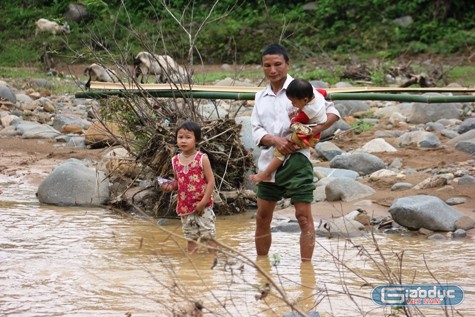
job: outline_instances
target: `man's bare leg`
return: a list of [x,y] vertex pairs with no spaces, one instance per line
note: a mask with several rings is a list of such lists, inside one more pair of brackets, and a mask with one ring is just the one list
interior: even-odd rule
[[276,202],[274,201],[269,201],[257,198],[258,212],[257,210],[256,219],[255,243],[257,255],[267,255],[269,251],[272,241],[271,231],[270,226],[272,219],[274,208],[275,210]]
[[315,244],[315,231],[313,217],[311,211],[311,204],[304,202],[298,202],[294,204],[296,210],[295,215],[298,221],[301,230],[300,241],[300,248],[301,258],[302,262],[311,261],[313,255]]

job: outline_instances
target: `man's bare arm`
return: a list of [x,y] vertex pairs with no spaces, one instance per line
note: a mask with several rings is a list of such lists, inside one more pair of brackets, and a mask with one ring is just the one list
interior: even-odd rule
[[322,132],[330,127],[341,118],[335,114],[331,113],[327,113],[327,120],[325,123],[312,127],[312,135],[315,135]]

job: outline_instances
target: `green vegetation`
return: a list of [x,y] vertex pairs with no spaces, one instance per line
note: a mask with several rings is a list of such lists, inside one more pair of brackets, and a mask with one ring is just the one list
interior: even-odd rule
[[[25,68],[20,68],[0,67],[0,78],[7,79],[14,79],[8,83],[12,85],[12,86],[20,88],[26,88],[31,86],[33,82],[29,79],[45,79],[45,73],[33,67]],[[56,78],[56,80],[51,80],[50,85],[47,90],[57,95],[66,94],[74,94],[79,90],[78,86],[73,79],[68,77],[69,78]]]
[[15,78],[28,77],[33,78],[42,77],[42,73],[40,77],[40,74],[34,71],[30,71],[25,69],[9,68],[0,67],[0,77],[5,78]]
[[474,86],[475,84],[475,66],[471,65],[468,65],[464,66],[457,66],[450,70],[449,75],[449,81],[455,81],[463,85],[464,86]]
[[[100,61],[107,63],[131,65],[135,54],[143,50],[169,54],[184,64],[259,64],[261,50],[267,43],[280,42],[287,47],[294,62],[300,62],[298,72],[302,78],[313,79],[318,78],[332,84],[340,80],[341,69],[335,69],[325,61],[329,59],[340,65],[368,61],[372,59],[391,60],[404,56],[408,58],[415,54],[424,54],[428,56],[469,55],[475,46],[475,3],[471,1],[399,1],[379,0],[367,1],[345,0],[321,0],[314,4],[299,0],[259,0],[183,1],[81,0],[77,2],[87,7],[88,16],[77,23],[68,19],[71,30],[71,34],[54,36],[46,33],[35,34],[35,21],[41,17],[60,23],[67,21],[64,15],[70,2],[57,0],[11,0],[0,2],[0,8],[3,18],[0,24],[0,67],[38,67],[47,68],[41,60],[46,52],[58,64],[80,64]],[[465,77],[464,85],[475,84],[473,70],[457,69],[449,72],[449,77],[455,80]],[[377,85],[384,84],[384,69],[374,69],[369,78]],[[228,76],[216,74],[216,79]]]
[[[294,58],[301,60],[323,53],[340,55],[369,52],[378,53],[393,57],[403,54],[427,53],[436,54],[446,54],[471,51],[475,45],[475,3],[471,1],[402,1],[376,0],[372,1],[340,0],[321,0],[317,5],[304,7],[307,1],[261,1],[224,0],[214,3],[202,0],[188,1],[174,1],[165,8],[163,1],[153,0],[140,2],[129,0],[122,1],[84,0],[78,2],[86,6],[89,13],[87,18],[78,23],[69,21],[72,32],[66,37],[41,34],[34,36],[35,22],[38,18],[46,18],[63,23],[69,2],[56,0],[49,1],[11,0],[0,3],[3,19],[0,28],[0,62],[2,66],[16,66],[35,63],[43,50],[43,42],[47,41],[58,54],[58,58],[71,62],[91,59],[93,54],[102,55],[109,51],[118,60],[145,48],[165,47],[172,55],[182,59],[188,58],[188,48],[193,45],[193,58],[210,63],[255,63],[259,61],[259,52],[266,43],[281,41],[286,45]],[[404,26],[404,16],[409,23]],[[412,23],[407,19],[412,16]]]
[[371,123],[364,120],[360,120],[350,123],[350,127],[351,126],[354,133],[356,134],[360,134],[364,132],[370,131],[373,129],[374,125]]
[[[340,81],[340,78],[336,75],[342,72],[340,68],[334,69],[329,69],[319,68],[321,69],[317,69],[299,73],[298,77],[308,80],[312,80],[316,78],[318,78],[323,81],[331,85],[332,85]],[[291,75],[296,76],[298,75],[294,74],[291,70]]]

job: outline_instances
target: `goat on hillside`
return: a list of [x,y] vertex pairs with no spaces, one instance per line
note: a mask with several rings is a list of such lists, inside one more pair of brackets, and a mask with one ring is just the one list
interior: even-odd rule
[[108,82],[114,82],[118,79],[117,74],[114,70],[107,68],[95,63],[94,63],[87,67],[84,71],[84,75],[85,75],[89,77],[87,82],[84,86],[89,90],[91,81]]
[[140,83],[146,82],[149,74],[156,76],[156,83],[160,82],[185,83],[187,79],[187,71],[181,66],[169,55],[158,55],[147,52],[139,52],[134,59],[135,78],[138,79],[140,75],[141,77]]
[[66,21],[61,25],[56,22],[50,21],[46,19],[42,18],[35,22],[36,25],[35,36],[40,32],[46,32],[50,33],[54,35],[64,33],[68,34],[69,32],[70,34],[70,28]]

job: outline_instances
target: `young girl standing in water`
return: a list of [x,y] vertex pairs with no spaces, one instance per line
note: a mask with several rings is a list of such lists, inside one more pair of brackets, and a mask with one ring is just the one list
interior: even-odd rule
[[170,183],[161,185],[161,189],[166,192],[173,190],[178,190],[177,205],[176,211],[181,219],[184,236],[188,240],[187,249],[189,253],[195,252],[197,248],[197,241],[206,241],[208,244],[208,249],[212,254],[215,250],[216,245],[213,240],[216,234],[215,221],[216,218],[213,209],[213,193],[215,182],[214,176],[208,156],[196,149],[197,143],[201,141],[201,127],[196,122],[190,121],[186,121],[176,129],[176,135],[177,145],[181,152],[172,158],[172,163],[175,179]]

